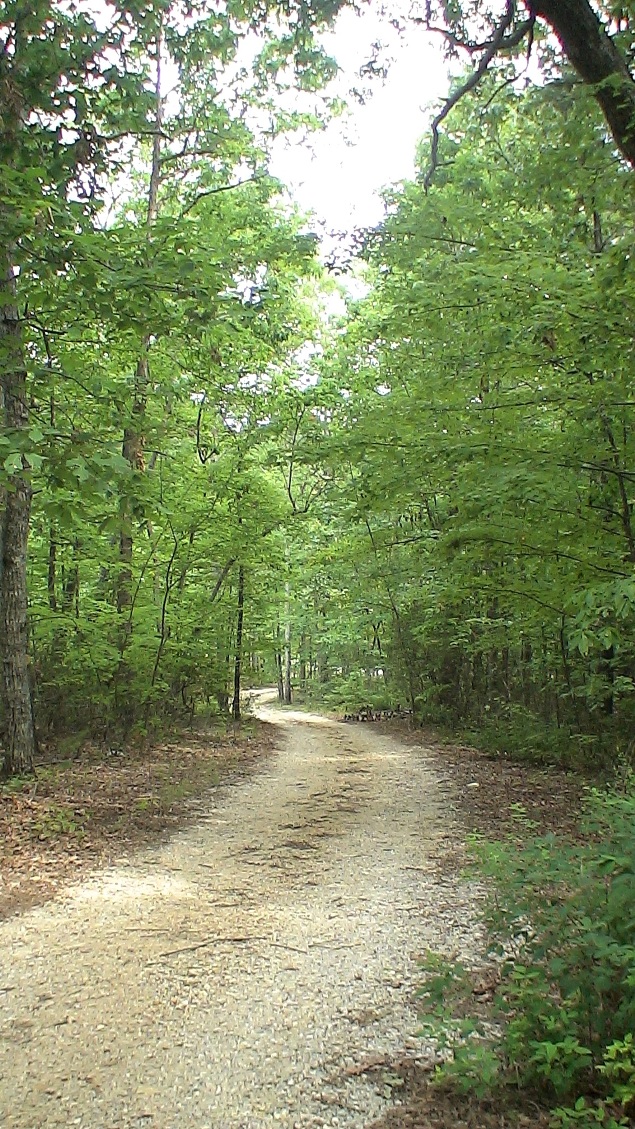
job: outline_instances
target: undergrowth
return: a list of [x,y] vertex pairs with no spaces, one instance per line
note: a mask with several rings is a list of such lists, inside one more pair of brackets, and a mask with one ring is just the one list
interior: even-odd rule
[[554,1123],[562,1128],[599,1126],[609,1129],[631,1124],[635,1101],[635,785],[631,777],[622,792],[590,792],[579,835],[571,841],[553,834],[536,837],[535,826],[518,809],[515,835],[505,842],[473,841],[477,869],[490,880],[492,892],[486,916],[489,968],[495,987],[490,1007],[475,1004],[473,975],[462,966],[432,955],[425,964],[423,1028],[435,1037],[445,1060],[436,1073],[441,1082],[480,1096],[512,1089],[549,1104]]
[[444,716],[434,712],[423,713],[422,720],[445,730],[455,739],[459,739],[494,758],[508,758],[515,761],[555,766],[579,772],[608,776],[613,768],[617,754],[622,757],[632,756],[633,748],[629,730],[619,719],[602,717],[601,725],[597,714],[582,714],[575,725],[571,720],[557,724],[516,703],[496,703],[491,710],[487,707],[485,711],[472,718],[460,717],[450,711]]
[[305,695],[307,702],[322,706],[328,709],[346,712],[355,712],[363,707],[379,710],[390,708],[394,703],[390,690],[382,678],[370,676],[362,670],[355,670],[345,675],[332,675],[327,683],[315,685],[307,685]]

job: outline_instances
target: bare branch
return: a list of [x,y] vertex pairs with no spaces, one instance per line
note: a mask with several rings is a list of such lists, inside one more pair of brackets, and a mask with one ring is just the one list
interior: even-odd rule
[[160,160],[163,165],[181,160],[186,158],[191,159],[202,157],[214,157],[218,155],[218,147],[197,148],[191,149],[186,146],[177,153],[164,154]]
[[241,181],[238,181],[216,187],[200,192],[196,196],[182,211],[179,218],[181,219],[186,215],[205,198],[238,188],[259,181],[265,175],[260,173]]
[[305,414],[306,408],[303,406],[297,415],[295,427],[291,443],[291,449],[286,487],[287,493],[294,513],[297,513],[297,504],[292,492],[296,445],[301,425]]
[[236,558],[230,558],[226,565],[224,566],[216,583],[209,597],[209,604],[213,603],[219,594],[225,580],[231,570],[236,562]]
[[[412,22],[425,27],[427,31],[441,36],[457,51],[463,51],[471,55],[475,55],[488,50],[496,38],[498,30],[495,34],[494,39],[486,40],[480,43],[462,39],[449,29],[434,25],[421,18],[412,17]],[[497,45],[498,54],[512,49],[519,44],[527,33],[531,31],[535,22],[535,16],[532,15],[508,36],[504,37]]]
[[438,163],[439,129],[441,124],[461,99],[478,85],[493,60],[497,55],[518,45],[526,35],[532,34],[535,19],[533,15],[510,34],[506,34],[513,22],[515,14],[515,0],[507,0],[505,12],[492,38],[484,44],[474,46],[474,52],[481,52],[481,57],[475,69],[468,79],[448,98],[432,123],[432,141],[429,166],[424,179],[424,190],[429,191]]
[[451,47],[458,51],[464,51],[470,54],[478,53],[486,48],[487,44],[485,43],[478,44],[463,40],[448,29],[431,24],[425,19],[418,17],[412,17],[412,22],[418,25],[425,27],[427,31],[439,35],[449,43]]

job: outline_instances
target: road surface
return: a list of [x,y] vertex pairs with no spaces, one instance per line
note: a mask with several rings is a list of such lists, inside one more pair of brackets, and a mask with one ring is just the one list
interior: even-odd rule
[[281,727],[279,749],[252,777],[210,793],[197,824],[74,887],[65,896],[0,925],[0,1124],[6,1129],[48,1129],[78,1125],[87,1129],[259,1129],[280,1125],[305,1129],[314,1126],[365,1129],[400,1097],[389,1062],[432,1055],[432,1049],[417,1036],[416,991],[419,955],[428,948],[469,955],[476,942],[474,891],[438,865],[460,836],[438,756],[362,725],[345,725],[308,713],[276,710],[261,696],[257,712]]

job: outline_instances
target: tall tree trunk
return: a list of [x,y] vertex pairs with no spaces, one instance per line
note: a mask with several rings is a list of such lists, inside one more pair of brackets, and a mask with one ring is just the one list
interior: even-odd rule
[[242,565],[239,566],[238,581],[237,614],[234,672],[234,691],[232,709],[232,715],[235,721],[240,721],[240,702],[241,680],[242,652],[244,609],[244,570]]
[[[123,432],[122,454],[131,467],[133,475],[141,473],[145,470],[144,450],[145,446],[144,426],[150,373],[148,355],[152,335],[148,331],[143,336],[135,371],[132,409],[130,419]],[[163,34],[160,26],[156,44],[155,121],[146,223],[148,240],[157,215],[161,164],[161,131],[163,119],[162,90],[162,64]],[[118,611],[123,612],[132,606],[134,491],[133,485],[130,495],[124,500],[119,547],[120,567],[118,576],[116,601]],[[120,649],[124,651],[131,628],[131,619],[128,618],[120,640]]]
[[[27,604],[27,555],[32,497],[28,461],[22,456],[20,468],[10,475],[6,493],[0,540],[2,549],[0,564],[0,651],[2,658],[1,699],[4,754],[3,769],[5,775],[33,771],[36,747],[29,676]],[[0,285],[0,375],[6,433],[17,437],[27,429],[29,422],[26,369],[23,336],[17,305],[16,283],[9,255],[5,254],[3,276]]]
[[[56,583],[57,561],[57,543],[55,526],[52,520],[49,524],[49,543],[47,577],[47,586],[49,606],[53,613],[57,611]],[[50,395],[49,410],[49,421],[52,430],[55,425],[55,399],[53,390]]]
[[[627,559],[631,564],[635,564],[635,531],[633,527],[633,504],[629,494],[629,488],[631,475],[616,440],[613,428],[605,411],[601,409],[600,414],[606,436],[610,446],[620,498],[620,519],[627,547]],[[626,446],[626,434],[623,441]]]
[[72,552],[72,560],[69,566],[63,570],[62,581],[62,607],[65,612],[70,612],[74,604],[76,618],[79,618],[79,553],[80,545],[79,540],[76,536],[73,541]]
[[57,609],[56,582],[57,546],[55,527],[52,521],[49,527],[49,547],[48,552],[47,583],[48,599],[50,610],[56,613]]
[[285,704],[291,704],[292,698],[291,672],[292,664],[291,639],[290,600],[290,585],[288,581],[285,584],[285,617],[284,640],[284,668],[283,691],[283,700]]
[[572,66],[585,83],[591,85],[618,148],[630,165],[635,167],[635,83],[621,50],[607,33],[597,13],[588,0],[534,0],[527,6],[551,26]]
[[277,678],[278,698],[281,704],[284,702],[284,686],[283,669],[282,654],[280,648],[280,626],[278,623],[276,630],[275,659]]

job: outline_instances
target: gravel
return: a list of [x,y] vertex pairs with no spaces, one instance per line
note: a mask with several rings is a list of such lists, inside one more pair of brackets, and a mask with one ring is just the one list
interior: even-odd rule
[[275,1126],[362,1129],[399,1101],[399,1082],[389,1065],[405,1059],[433,1061],[435,1048],[417,1035],[416,991],[420,957],[428,948],[469,959],[478,947],[479,890],[440,865],[462,838],[437,756],[362,726],[342,724],[305,713],[271,710],[263,699],[258,713],[281,726],[280,752],[247,781],[222,788],[201,802],[201,820],[159,847],[137,855],[73,887],[66,896],[0,925],[0,1123],[7,1129],[44,1129],[68,1125],[92,1129],[258,1129]]

